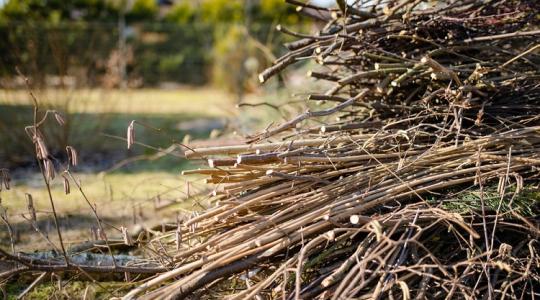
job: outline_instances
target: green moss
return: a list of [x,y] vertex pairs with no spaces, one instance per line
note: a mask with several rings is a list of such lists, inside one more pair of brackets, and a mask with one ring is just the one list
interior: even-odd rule
[[464,214],[482,210],[482,198],[486,211],[496,211],[498,210],[502,213],[514,212],[525,217],[531,217],[539,214],[538,204],[540,200],[540,190],[531,186],[526,186],[517,194],[515,194],[515,187],[508,187],[503,197],[498,193],[496,187],[492,186],[484,189],[483,195],[478,188],[457,194],[449,199],[440,200],[434,199],[430,201],[434,204],[441,203],[442,207],[449,211]]
[[[72,299],[83,299],[86,294],[86,299],[108,299],[121,296],[129,288],[128,284],[121,282],[102,282],[98,284],[90,282],[80,281],[76,281],[64,282],[61,290],[58,289],[58,283],[49,281],[35,287],[31,292],[26,295],[24,299],[31,300],[56,299],[63,299],[67,300]],[[6,284],[6,291],[8,294],[8,300],[14,300],[28,285],[18,282]]]
[[[34,300],[49,299],[55,292],[55,288],[51,283],[47,283],[38,286],[34,288],[31,292],[26,295],[24,299],[36,299]],[[17,299],[17,296],[21,293],[26,289],[28,285],[20,282],[15,282],[6,285],[7,299],[12,300]]]

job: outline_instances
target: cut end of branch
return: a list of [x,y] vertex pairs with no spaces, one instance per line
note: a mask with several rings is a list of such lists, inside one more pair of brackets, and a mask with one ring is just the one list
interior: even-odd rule
[[262,73],[258,75],[258,78],[260,83],[264,83],[265,81],[265,77]]

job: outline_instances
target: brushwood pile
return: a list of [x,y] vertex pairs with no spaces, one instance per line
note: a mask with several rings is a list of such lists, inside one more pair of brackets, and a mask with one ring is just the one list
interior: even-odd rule
[[178,229],[153,240],[166,246],[173,262],[170,270],[133,289],[125,298],[158,299],[178,299],[198,295],[204,298],[257,299],[531,299],[540,295],[539,218],[540,111],[540,2],[533,0],[470,1],[466,0],[432,1],[406,0],[398,1],[338,2],[337,8],[323,8],[297,1],[286,1],[298,6],[298,11],[325,23],[317,33],[298,33],[280,26],[279,30],[298,39],[286,45],[289,51],[259,76],[262,84],[294,63],[315,62],[309,76],[331,84],[328,90],[313,90],[307,99],[310,108],[249,138],[246,144],[186,150],[186,158],[208,161],[209,167],[185,172],[205,175],[207,183],[215,185],[212,208],[184,221]]

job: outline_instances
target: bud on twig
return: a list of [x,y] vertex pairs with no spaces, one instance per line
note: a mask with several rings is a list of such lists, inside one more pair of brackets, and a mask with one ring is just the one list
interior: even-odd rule
[[63,116],[58,112],[57,111],[53,111],[54,116],[56,120],[60,126],[64,126],[65,124],[65,120]]
[[26,196],[28,213],[29,213],[33,222],[36,222],[37,220],[37,216],[35,208],[33,204],[33,199],[31,195],[27,193]]
[[66,149],[67,154],[69,162],[72,166],[77,166],[78,164],[78,156],[76,150],[71,146],[67,146]]
[[104,232],[99,228],[97,228],[96,232],[97,230],[97,233],[98,239],[105,240],[106,240],[106,236]]
[[35,136],[36,152],[38,159],[43,159],[41,160],[47,159],[47,158],[49,155],[49,153],[45,143],[43,139],[39,133],[35,135]]
[[7,209],[3,206],[2,206],[0,202],[0,218],[4,220],[7,220]]
[[54,166],[51,160],[47,159],[45,159],[44,162],[44,170],[47,180],[50,181],[54,179],[55,177],[55,173]]
[[97,240],[99,239],[98,230],[97,228],[93,226],[93,227],[90,228],[90,233],[92,237],[92,240]]
[[68,179],[65,173],[65,171],[62,175],[63,181],[64,191],[67,196],[70,192],[70,184]]
[[123,227],[120,228],[123,236],[123,238],[125,245],[132,246],[133,244],[133,242],[130,235],[129,234],[127,228]]
[[2,189],[2,183],[6,189],[9,190],[10,188],[10,184],[11,178],[9,172],[9,170],[4,168],[5,169],[0,169],[0,192]]

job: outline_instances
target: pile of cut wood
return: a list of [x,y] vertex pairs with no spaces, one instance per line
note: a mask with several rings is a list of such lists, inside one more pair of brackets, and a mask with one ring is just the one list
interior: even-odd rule
[[330,90],[312,92],[308,99],[310,109],[249,138],[250,144],[187,150],[187,158],[207,160],[211,168],[189,171],[207,176],[207,183],[215,184],[214,207],[186,221],[177,229],[150,241],[163,251],[170,270],[133,289],[125,298],[182,298],[193,294],[205,297],[308,299],[414,299],[531,298],[540,296],[539,209],[538,172],[540,165],[540,2],[533,0],[374,1],[338,1],[336,9],[322,8],[296,1],[289,1],[327,25],[317,34],[296,33],[279,26],[281,32],[298,37],[297,41],[286,45],[290,51],[259,76],[262,83],[294,63],[311,60],[319,64],[308,76],[332,83]]

